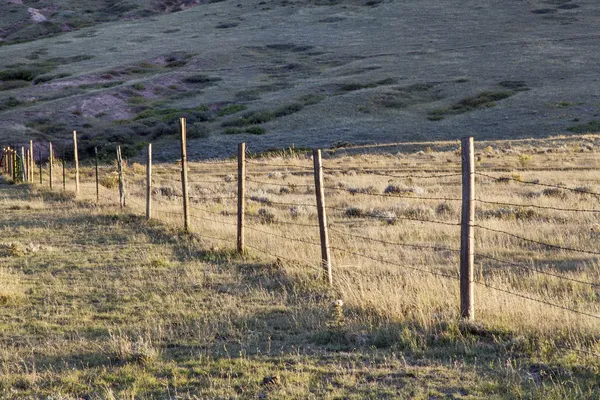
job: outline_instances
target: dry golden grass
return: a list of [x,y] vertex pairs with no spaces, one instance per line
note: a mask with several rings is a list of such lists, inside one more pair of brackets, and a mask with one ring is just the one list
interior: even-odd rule
[[[4,375],[0,388],[20,387],[15,393],[94,393],[98,398],[151,397],[165,395],[162,369],[179,376],[167,379],[187,388],[187,396],[247,398],[261,394],[260,379],[274,372],[286,380],[274,393],[280,398],[359,396],[395,388],[397,397],[432,397],[459,385],[472,397],[590,398],[598,395],[594,382],[598,365],[600,320],[583,314],[600,315],[598,292],[600,273],[597,255],[549,248],[490,231],[476,229],[476,324],[464,324],[459,320],[458,266],[461,177],[456,146],[413,153],[332,155],[324,160],[326,193],[333,259],[334,287],[331,291],[323,284],[311,159],[304,156],[249,159],[247,189],[247,253],[242,259],[235,255],[236,225],[236,163],[228,160],[190,164],[192,236],[181,233],[183,218],[178,163],[154,165],[153,220],[145,223],[145,173],[139,165],[126,168],[127,208],[119,212],[117,187],[102,187],[97,202],[92,170],[82,170],[81,193],[73,204],[71,178],[65,192],[8,187],[3,191],[4,225],[6,241],[0,248],[6,266],[0,269],[0,302],[4,307],[1,364]],[[586,136],[566,151],[551,142],[547,153],[513,142],[511,152],[502,151],[506,142],[479,144],[476,172],[514,179],[498,181],[477,176],[476,198],[487,201],[525,205],[521,207],[478,203],[476,224],[542,242],[594,252],[600,239],[598,213],[529,208],[527,204],[567,209],[596,210],[600,189],[595,151],[575,152],[596,139]],[[435,390],[397,392],[407,377],[379,381],[372,376],[391,376],[394,369],[410,373],[423,377],[438,373],[445,377]],[[335,351],[355,349],[363,360],[354,364],[358,371],[375,365],[367,375],[353,373]],[[557,190],[522,183],[535,180],[546,184],[583,188],[589,193]],[[36,343],[39,372],[30,371],[26,343]],[[271,364],[277,360],[294,363],[296,370],[284,370]],[[237,371],[249,368],[262,372],[253,378]],[[61,360],[75,368],[70,373],[56,366]],[[370,378],[375,392],[360,392]],[[14,227],[11,223],[17,214],[24,219]],[[198,375],[183,373],[188,368],[198,368]],[[112,167],[105,167],[102,176],[112,175]],[[22,314],[22,322],[7,317]],[[418,379],[415,387],[429,387]],[[343,306],[330,307],[339,298]]]

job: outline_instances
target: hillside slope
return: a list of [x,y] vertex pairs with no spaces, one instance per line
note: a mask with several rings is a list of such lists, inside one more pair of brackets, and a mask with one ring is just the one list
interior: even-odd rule
[[248,1],[241,3],[229,0],[205,3],[181,12],[104,23],[42,39],[0,47],[0,117],[3,144],[31,139],[56,140],[68,138],[73,128],[83,133],[82,145],[89,152],[97,145],[109,154],[117,143],[126,145],[126,155],[135,156],[142,141],[158,142],[165,155],[175,149],[176,117],[183,115],[189,117],[192,158],[232,155],[235,143],[245,140],[253,151],[290,146],[328,146],[338,142],[364,143],[411,140],[452,139],[467,135],[485,138],[540,137],[570,131],[583,132],[597,130],[600,108],[597,81],[600,67],[596,28],[600,18],[600,5],[592,0],[507,2],[465,1],[449,7],[434,0],[388,1]]

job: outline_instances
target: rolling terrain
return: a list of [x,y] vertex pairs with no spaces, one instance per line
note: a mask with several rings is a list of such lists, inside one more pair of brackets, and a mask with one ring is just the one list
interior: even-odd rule
[[[63,32],[21,42],[7,35],[0,50],[0,121],[3,127],[1,140],[6,144],[32,139],[59,141],[70,137],[72,129],[82,133],[88,155],[95,145],[108,157],[112,155],[115,144],[123,144],[126,156],[134,157],[146,142],[160,143],[166,160],[176,147],[176,117],[185,115],[190,125],[190,157],[201,158],[231,155],[236,142],[247,141],[253,151],[291,146],[304,147],[369,143],[453,139],[470,134],[479,139],[541,137],[572,132],[597,131],[600,108],[597,24],[600,18],[598,2],[557,0],[507,2],[467,1],[449,6],[432,0],[390,1],[248,1],[241,3],[228,0],[163,6],[145,2],[118,2],[123,10],[110,13],[116,2],[41,2],[57,10],[46,13],[51,22],[65,15],[89,15],[87,27],[68,26]],[[17,14],[39,2],[6,5]],[[38,26],[29,19],[23,30]]]

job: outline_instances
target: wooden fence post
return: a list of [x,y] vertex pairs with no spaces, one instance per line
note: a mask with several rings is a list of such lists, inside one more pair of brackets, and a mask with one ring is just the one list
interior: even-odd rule
[[42,157],[41,150],[39,149],[38,148],[39,165],[40,183],[41,186],[43,183],[43,174]]
[[466,137],[461,139],[462,159],[462,202],[461,225],[461,243],[460,266],[460,307],[461,317],[470,320],[474,320],[474,291],[473,287],[474,275],[474,230],[473,226],[474,216],[474,186],[475,181],[474,168],[474,145],[472,137]]
[[74,156],[75,168],[75,183],[76,189],[75,187],[76,195],[80,194],[79,193],[79,165],[78,152],[77,139],[77,135],[76,131],[73,131]]
[[318,214],[320,232],[321,248],[321,259],[325,275],[324,276],[330,286],[333,286],[331,259],[328,234],[323,183],[323,174],[321,156],[321,149],[313,149],[314,175],[316,191],[317,210]]
[[30,182],[30,162],[29,149],[27,149],[29,148],[25,149],[25,156],[26,172],[25,177],[26,175],[26,181],[29,182]]
[[121,150],[120,146],[117,146],[117,164],[119,180],[119,196],[120,208],[122,208],[126,206],[124,185],[123,168]]
[[182,187],[183,201],[184,223],[184,231],[189,232],[189,206],[187,174],[187,143],[186,139],[187,135],[186,128],[186,118],[181,117],[179,120],[181,139],[181,175]]
[[63,186],[63,190],[66,190],[66,177],[65,158],[65,150],[63,146],[62,159],[62,170]]
[[237,234],[237,252],[242,255],[245,251],[245,239],[244,235],[245,219],[245,192],[246,170],[246,143],[240,143],[238,146],[238,204],[237,223],[238,227]]
[[29,150],[30,157],[29,158],[29,166],[28,168],[30,176],[30,182],[34,183],[33,182],[34,178],[34,155],[33,142],[34,141],[30,140],[29,145],[30,149]]
[[98,152],[97,147],[94,148],[95,152],[95,174],[96,192],[97,202],[99,202],[99,179],[98,160]]
[[17,180],[17,151],[15,147],[13,150],[13,182],[16,182]]
[[22,183],[25,183],[26,182],[26,178],[25,171],[26,173],[25,166],[25,149],[23,145],[21,148],[21,152],[20,165],[21,169],[20,174],[21,172],[21,177]]
[[53,147],[51,142],[49,142],[49,184],[50,190],[53,190],[53,163],[54,159],[53,156]]
[[148,221],[151,217],[152,213],[151,192],[152,194],[152,145],[151,142],[148,146],[147,164],[146,171],[146,218]]

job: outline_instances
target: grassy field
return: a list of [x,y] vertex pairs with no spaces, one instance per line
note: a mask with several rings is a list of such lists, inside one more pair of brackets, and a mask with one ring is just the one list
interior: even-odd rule
[[[460,205],[460,160],[457,142],[428,143],[369,149],[339,149],[325,155],[326,194],[334,259],[334,288],[327,288],[321,278],[311,162],[305,153],[293,152],[248,160],[248,254],[242,258],[235,254],[236,163],[228,160],[190,164],[193,234],[183,234],[177,163],[154,166],[154,219],[144,221],[144,167],[136,163],[126,167],[128,207],[119,211],[113,165],[102,168],[101,200],[96,202],[92,169],[82,171],[82,195],[74,199],[71,174],[66,192],[52,191],[38,185],[1,185],[0,300],[0,393],[3,398],[109,399],[114,398],[465,398],[589,399],[599,397],[598,376],[600,346],[598,292],[598,221],[597,204],[599,159],[594,149],[600,138],[592,135],[551,139],[477,143],[477,172],[502,179],[477,177],[476,197],[480,200],[517,205],[477,203],[477,225],[588,253],[549,248],[486,230],[476,230],[476,323],[463,323],[458,317],[458,261]],[[578,188],[575,192],[538,184]]]

